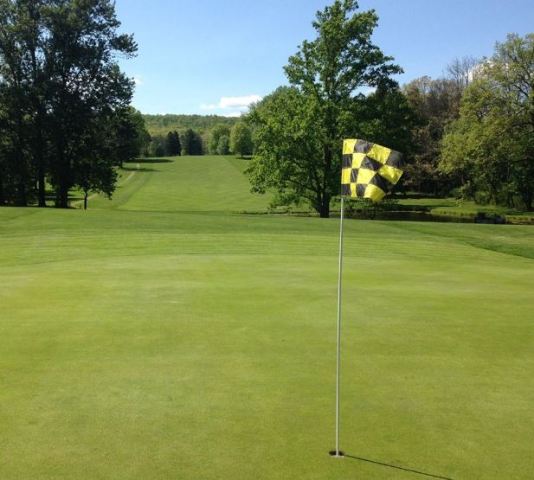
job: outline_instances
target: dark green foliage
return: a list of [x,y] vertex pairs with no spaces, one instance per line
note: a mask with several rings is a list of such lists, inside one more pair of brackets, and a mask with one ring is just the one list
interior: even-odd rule
[[181,155],[181,149],[182,151],[179,135],[177,131],[172,132],[168,132],[165,143],[165,155],[170,156],[177,156]]
[[110,151],[110,155],[115,158],[116,164],[122,167],[123,163],[131,161],[140,156],[142,152],[146,150],[150,141],[150,136],[146,128],[142,114],[131,107],[115,111],[115,118],[111,138],[114,143],[114,148]]
[[[405,95],[397,88],[383,88],[379,87],[376,91],[360,101],[355,103],[354,118],[349,119],[344,129],[347,137],[363,138],[402,152],[408,166],[415,148],[412,131],[417,122],[416,114],[409,104]],[[406,171],[398,184],[394,187],[392,191],[404,189],[404,180],[409,176]],[[357,123],[353,119],[358,119]]]
[[117,64],[117,54],[127,57],[134,54],[137,47],[131,36],[119,34],[114,4],[111,0],[0,0],[0,107],[4,120],[0,125],[2,140],[0,147],[0,163],[5,169],[0,177],[0,201],[24,205],[37,200],[40,206],[45,206],[45,184],[50,182],[55,192],[56,206],[68,207],[68,191],[74,187],[88,188],[111,194],[114,175],[114,166],[138,154],[147,136],[140,115],[128,109],[133,89],[133,82],[124,76]]
[[182,151],[184,155],[203,155],[203,144],[201,136],[193,130],[189,128],[182,134],[180,139],[182,147]]

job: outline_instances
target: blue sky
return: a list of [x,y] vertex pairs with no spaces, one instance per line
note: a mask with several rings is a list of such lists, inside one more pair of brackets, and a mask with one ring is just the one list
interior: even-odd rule
[[[138,83],[133,105],[144,113],[187,113],[236,115],[245,110],[247,103],[260,98],[286,82],[282,68],[304,39],[313,39],[314,33],[311,24],[317,10],[332,2],[322,0],[150,0],[115,0],[123,31],[134,34],[140,48],[136,59],[121,61],[122,68]],[[380,18],[373,40],[386,54],[392,55],[406,72],[397,78],[401,84],[423,75],[440,76],[452,59],[469,55],[478,57],[491,55],[496,41],[504,40],[507,33],[514,32],[522,35],[534,31],[534,0],[360,0],[361,10],[375,8]]]

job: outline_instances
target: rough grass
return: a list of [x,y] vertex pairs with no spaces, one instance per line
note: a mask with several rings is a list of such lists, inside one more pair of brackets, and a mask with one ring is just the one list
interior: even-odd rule
[[398,479],[442,477],[456,479],[531,479],[534,468],[531,445],[534,440],[534,336],[533,332],[534,234],[532,227],[402,222],[348,221],[346,230],[343,353],[342,449],[351,456],[338,461],[327,457],[333,447],[337,220],[233,214],[267,207],[268,198],[250,196],[240,159],[179,158],[166,163],[142,163],[132,176],[126,175],[113,201],[93,199],[88,212],[0,208],[0,479],[48,479]]

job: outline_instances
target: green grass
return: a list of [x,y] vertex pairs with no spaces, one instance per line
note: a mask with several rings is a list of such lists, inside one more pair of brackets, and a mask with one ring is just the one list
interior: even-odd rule
[[[338,220],[234,213],[265,210],[269,199],[250,195],[241,172],[246,162],[230,158],[179,158],[167,163],[143,163],[124,173],[113,201],[92,198],[89,211],[0,208],[0,480],[55,479],[414,479],[431,477],[351,458],[333,460],[326,454],[333,446],[337,238]],[[341,449],[350,455],[452,479],[532,479],[534,430],[534,327],[534,231],[532,227],[402,222],[352,221],[346,222]]]

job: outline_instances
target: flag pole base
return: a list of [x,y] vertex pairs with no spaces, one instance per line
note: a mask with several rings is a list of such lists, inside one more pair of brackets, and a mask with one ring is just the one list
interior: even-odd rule
[[336,458],[342,458],[345,456],[344,453],[345,452],[333,450],[329,452],[329,454],[330,456]]

